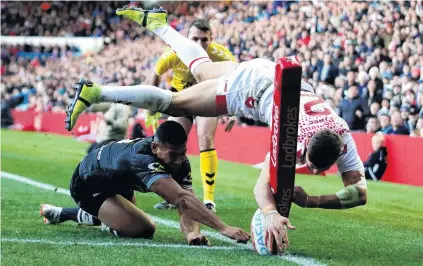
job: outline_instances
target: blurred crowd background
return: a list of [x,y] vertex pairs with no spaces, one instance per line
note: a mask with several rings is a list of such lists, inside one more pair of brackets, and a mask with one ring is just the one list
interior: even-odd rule
[[[303,66],[303,78],[315,88],[317,94],[323,97],[347,122],[352,130],[372,133],[399,134],[423,137],[423,10],[423,1],[363,1],[359,2],[347,1],[283,1],[159,2],[130,2],[150,9],[154,5],[160,5],[170,11],[169,23],[183,34],[187,34],[187,27],[194,18],[207,18],[212,25],[214,41],[226,45],[240,62],[259,57],[274,60],[279,57],[297,55]],[[7,116],[11,109],[51,112],[64,112],[67,105],[74,95],[73,83],[82,77],[105,84],[133,85],[147,83],[156,59],[166,47],[163,42],[136,24],[115,15],[115,9],[129,3],[127,2],[37,2],[2,2],[1,3],[1,36],[79,36],[104,37],[104,47],[99,53],[82,53],[75,46],[62,46],[1,45],[1,92],[2,126],[7,126]],[[171,72],[162,79],[161,87],[169,90],[171,76]],[[253,124],[247,117],[238,123]]]

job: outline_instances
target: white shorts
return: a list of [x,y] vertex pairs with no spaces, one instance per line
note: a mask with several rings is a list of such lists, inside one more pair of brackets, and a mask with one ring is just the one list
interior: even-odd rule
[[[269,124],[272,111],[274,86],[275,68],[276,64],[270,60],[264,59],[254,59],[239,64],[231,73],[220,77],[216,95],[217,104],[226,104],[227,114],[231,115],[248,117]],[[224,101],[218,101],[223,98]]]

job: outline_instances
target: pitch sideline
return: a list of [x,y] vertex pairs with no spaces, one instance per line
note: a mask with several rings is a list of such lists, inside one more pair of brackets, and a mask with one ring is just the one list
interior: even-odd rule
[[[1,178],[4,178],[13,180],[39,188],[51,191],[70,196],[69,190],[61,188],[56,187],[52,185],[34,180],[26,177],[2,171],[1,172]],[[306,257],[286,254],[278,257],[284,260],[295,263],[299,265],[306,266],[326,266],[326,264],[321,263],[314,259]],[[202,233],[207,236],[217,239],[230,244],[237,245],[232,249],[241,249],[241,247],[246,247],[244,244],[238,244],[231,240],[215,232],[210,231],[206,230],[202,230]],[[152,219],[159,224],[165,225],[165,226],[179,229],[179,223],[174,221],[157,217],[149,214]],[[19,242],[27,241],[27,243],[48,243],[39,241],[48,241],[50,240],[34,239],[26,239],[6,238],[2,238],[2,241],[7,240],[4,242],[21,241]],[[162,247],[162,244],[153,244],[158,247]],[[231,249],[231,247],[220,247],[225,248]],[[180,245],[186,247],[190,247],[187,245]],[[250,243],[247,247],[251,248]],[[89,241],[84,243],[90,243]],[[99,242],[102,243],[107,243],[105,242]]]

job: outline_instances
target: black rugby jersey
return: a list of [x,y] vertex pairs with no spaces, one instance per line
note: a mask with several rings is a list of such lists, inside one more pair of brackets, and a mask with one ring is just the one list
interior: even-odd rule
[[133,189],[142,192],[149,192],[152,184],[160,178],[166,178],[171,177],[184,188],[188,189],[192,189],[191,168],[188,158],[183,162],[181,166],[177,171],[173,172],[165,167],[151,151],[152,136],[144,139],[139,139],[116,141],[110,142],[90,152],[81,162],[79,168],[79,175],[83,180],[84,186],[89,186],[91,192],[108,192],[121,191]]

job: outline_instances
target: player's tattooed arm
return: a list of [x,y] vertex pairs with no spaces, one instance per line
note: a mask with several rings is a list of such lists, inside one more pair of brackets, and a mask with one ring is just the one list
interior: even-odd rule
[[[182,212],[181,209],[183,209],[187,207],[185,202],[184,200],[181,204],[180,208],[178,208],[178,213],[180,217],[180,227],[186,238],[189,245],[206,245],[210,246],[210,244],[209,240],[205,236],[201,234],[200,229],[200,224],[189,217]],[[191,189],[184,189],[188,192],[194,195],[195,197],[194,191]]]
[[363,174],[359,171],[350,171],[342,173],[342,179],[344,184],[344,188],[335,194],[331,195],[326,195],[312,196],[307,194],[302,187],[296,186],[294,190],[294,202],[301,207],[312,208],[337,209],[346,209],[355,207],[366,204],[367,200],[367,194],[366,183]]
[[[185,209],[187,207],[185,202],[181,202],[181,203],[178,209],[178,213],[180,217],[180,226],[181,230],[185,235],[186,237],[190,232],[200,233],[200,227],[199,223],[184,215],[181,209]],[[194,196],[194,194],[193,190],[189,189],[186,189],[187,192],[193,194]]]
[[188,192],[176,183],[176,181],[171,178],[160,178],[151,185],[150,190],[157,194],[170,203],[175,205],[182,214],[193,220],[208,226],[220,232],[221,234],[226,236],[239,242],[246,243],[250,237],[248,233],[239,228],[229,226],[222,221],[218,216],[205,207],[203,203],[191,193]]

